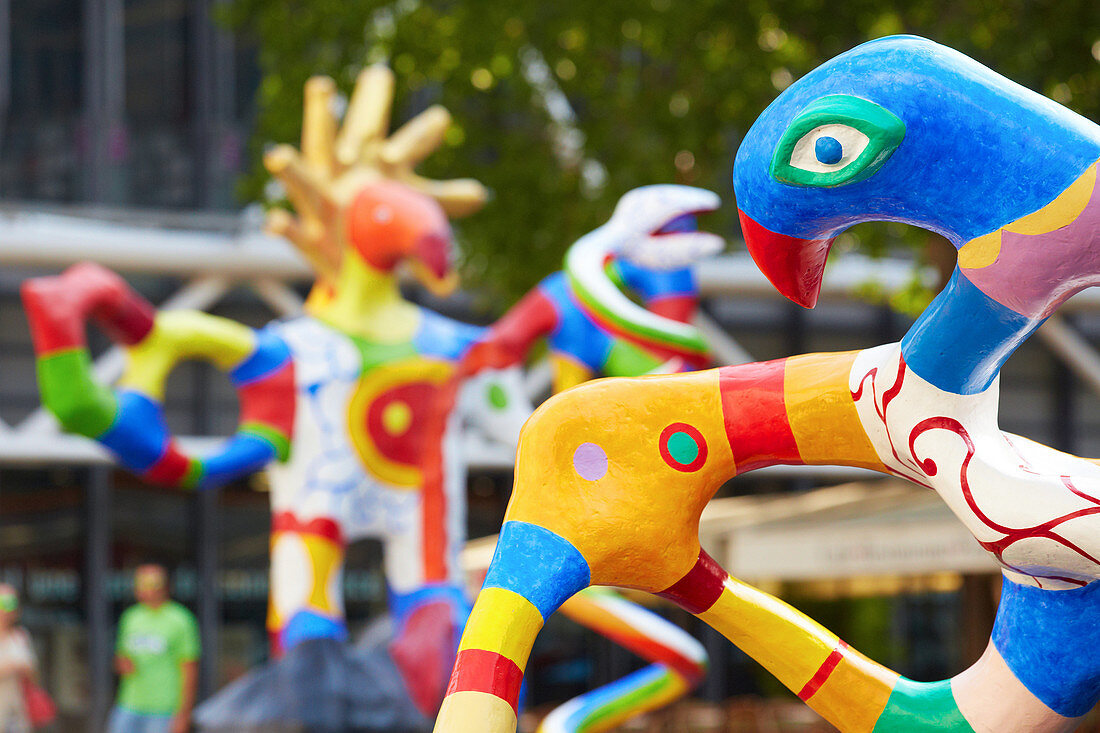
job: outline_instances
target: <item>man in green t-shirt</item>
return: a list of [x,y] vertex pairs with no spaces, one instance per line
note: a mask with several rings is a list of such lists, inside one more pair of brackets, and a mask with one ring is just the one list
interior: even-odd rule
[[121,678],[117,699],[108,724],[108,733],[186,733],[190,727],[197,682],[197,662],[200,652],[198,628],[194,616],[185,607],[169,599],[166,570],[158,565],[142,565],[135,572],[135,593],[138,603],[124,612],[119,623],[115,662],[115,668]]

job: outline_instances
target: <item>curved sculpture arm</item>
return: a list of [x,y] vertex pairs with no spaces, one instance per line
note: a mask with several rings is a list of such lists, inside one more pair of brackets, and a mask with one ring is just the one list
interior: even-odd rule
[[701,681],[707,669],[708,659],[703,646],[684,630],[654,613],[628,600],[610,588],[591,587],[573,596],[562,605],[560,612],[577,623],[608,638],[648,660],[651,664],[625,677],[577,697],[555,708],[540,724],[538,733],[598,733],[611,729],[636,715],[663,707],[686,694]]
[[[285,460],[288,454],[294,414],[293,364],[287,346],[271,332],[258,332],[225,319],[194,311],[159,312],[115,274],[93,263],[75,265],[59,276],[28,280],[21,291],[32,332],[43,403],[58,419],[65,430],[92,438],[112,451],[123,466],[153,483],[190,488],[213,488],[261,469],[272,460]],[[240,429],[217,449],[201,457],[186,453],[170,433],[163,415],[164,382],[175,365],[185,359],[203,359],[229,372],[240,398]],[[114,389],[95,380],[84,330],[89,319],[127,350],[128,367]]]
[[564,267],[571,289],[586,309],[614,330],[626,332],[657,347],[704,360],[708,350],[706,341],[693,325],[652,311],[635,303],[622,292],[605,267],[608,257],[621,256],[634,266],[656,271],[681,269],[722,249],[723,240],[715,235],[697,230],[694,218],[696,214],[715,210],[720,203],[718,196],[711,191],[678,185],[652,185],[632,190],[623,196],[610,219],[605,225],[582,237],[572,245],[566,255]]

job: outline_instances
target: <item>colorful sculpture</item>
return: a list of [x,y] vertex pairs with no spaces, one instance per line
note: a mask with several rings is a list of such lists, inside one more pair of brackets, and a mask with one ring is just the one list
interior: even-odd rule
[[[719,236],[699,231],[696,216],[717,210],[721,199],[711,191],[678,185],[650,185],[630,191],[622,197],[609,221],[573,244],[566,255],[564,270],[548,276],[503,317],[497,327],[513,353],[525,353],[537,338],[547,338],[554,371],[554,392],[562,391],[600,374],[606,376],[637,376],[648,373],[674,372],[709,364],[708,344],[691,323],[698,303],[697,285],[689,265],[720,250],[725,245]],[[636,296],[641,306],[628,296]]]
[[[455,323],[401,299],[393,270],[409,261],[426,286],[443,293],[449,285],[449,226],[434,198],[454,215],[479,207],[485,192],[473,181],[427,182],[411,170],[439,142],[449,117],[434,107],[384,140],[393,81],[387,69],[375,66],[361,75],[339,135],[331,111],[334,84],[324,77],[307,83],[301,154],[286,145],[273,149],[264,161],[285,186],[299,216],[277,209],[269,215],[269,229],[290,239],[313,265],[318,277],[306,305],[309,315],[257,331],[196,311],[157,312],[119,277],[92,264],[77,265],[59,277],[28,281],[23,294],[34,334],[43,400],[68,430],[94,438],[112,451],[120,463],[151,482],[207,490],[261,469],[269,474],[273,512],[269,628],[274,654],[293,656],[254,673],[206,704],[199,717],[205,728],[260,724],[283,717],[303,720],[298,698],[321,710],[326,696],[358,696],[338,725],[393,730],[417,727],[416,712],[398,702],[386,663],[396,662],[420,712],[435,711],[468,606],[457,580],[456,552],[464,536],[464,472],[453,441],[458,423],[474,421],[501,440],[514,439],[530,410],[514,368],[537,338],[548,337],[560,368],[558,382],[586,378],[595,370],[630,375],[701,364],[706,346],[688,323],[697,298],[688,264],[722,246],[720,238],[698,231],[694,216],[718,207],[715,194],[682,186],[650,186],[626,194],[609,223],[582,239],[570,251],[567,266],[490,331]],[[549,718],[544,730],[596,731],[675,698],[699,681],[707,663],[701,646],[672,624],[610,593],[592,591],[568,604],[570,616],[655,662],[645,670],[569,703]],[[217,452],[200,457],[187,454],[170,435],[162,415],[164,381],[179,360],[202,358],[229,372],[241,400],[240,429]],[[345,546],[363,536],[385,541],[385,569],[397,631],[388,660],[356,658],[342,643],[346,636],[340,580]],[[89,319],[128,349],[127,371],[113,390],[94,381],[84,334]],[[657,315],[634,304],[618,287],[636,292]],[[316,689],[315,679],[335,680],[340,689]],[[289,685],[302,694],[279,694]]]
[[[469,621],[436,731],[513,731],[516,696],[530,644],[546,618],[568,597],[591,584],[635,587],[673,600],[720,631],[841,730],[1064,730],[1100,699],[1098,546],[1092,532],[1100,506],[1100,466],[998,430],[997,375],[1007,357],[1071,294],[1100,282],[1100,127],[949,49],[915,37],[892,37],[864,44],[820,67],[785,90],[750,129],[735,159],[734,180],[745,238],[756,261],[781,292],[805,306],[814,306],[832,238],[857,222],[897,220],[942,233],[959,249],[958,266],[950,282],[900,342],[856,352],[811,355],[682,375],[594,382],[566,392],[540,407],[524,428],[518,453],[515,488],[491,568]],[[729,576],[698,546],[697,525],[702,508],[721,484],[734,475],[772,464],[858,465],[909,479],[937,491],[1004,569],[1003,593],[990,645],[978,663],[951,680],[929,683],[911,681],[868,659],[794,608]]]
[[[384,140],[393,82],[388,70],[375,66],[361,75],[339,135],[331,109],[332,80],[314,79],[307,85],[302,157],[285,145],[266,156],[267,166],[284,182],[300,218],[276,211],[270,225],[297,244],[319,272],[305,316],[256,330],[200,312],[156,311],[116,276],[94,265],[78,265],[59,277],[28,281],[22,291],[35,342],[43,401],[69,431],[92,437],[110,449],[122,465],[152,482],[207,490],[266,467],[270,481],[272,506],[270,632],[273,651],[279,656],[305,643],[346,638],[341,581],[345,546],[358,538],[377,537],[385,543],[385,572],[396,629],[390,652],[418,709],[430,715],[438,705],[468,607],[456,554],[465,540],[465,484],[455,437],[462,419],[477,420],[503,440],[513,439],[530,410],[517,371],[465,380],[470,409],[435,417],[437,396],[475,343],[492,337],[489,330],[455,322],[406,301],[398,290],[396,266],[409,262],[424,285],[442,291],[455,282],[450,269],[451,234],[443,207],[462,213],[478,207],[485,191],[473,181],[434,182],[414,177],[410,168],[439,143],[449,117],[441,108],[432,108]],[[201,457],[188,455],[167,432],[162,407],[164,379],[179,360],[202,358],[229,372],[240,396],[240,429],[218,451]],[[85,321],[91,319],[127,349],[128,365],[115,390],[95,383],[84,338]],[[350,680],[327,674],[339,699],[357,701],[369,713],[379,706],[368,679]],[[344,669],[346,648],[341,642],[313,659],[323,667]],[[280,688],[275,681],[265,696],[278,711]],[[374,711],[380,730],[398,727]],[[394,703],[404,720],[407,706]]]
[[[527,353],[538,338],[547,338],[554,367],[554,390],[559,391],[598,375],[619,376],[678,371],[709,362],[706,343],[691,324],[699,296],[690,264],[723,248],[722,238],[698,230],[696,216],[715,210],[721,202],[713,192],[677,185],[651,185],[632,190],[622,197],[609,221],[570,246],[563,271],[548,276],[495,325],[496,338],[487,343],[508,345],[505,353]],[[687,693],[701,681],[708,661],[702,646],[682,629],[607,589],[582,590],[560,608],[565,616],[613,640],[652,663],[647,667],[615,682],[582,695],[554,709],[540,724],[539,733],[595,733],[611,728],[636,715],[663,706]],[[493,364],[493,356],[478,353],[478,360]],[[638,297],[643,307],[627,296]]]

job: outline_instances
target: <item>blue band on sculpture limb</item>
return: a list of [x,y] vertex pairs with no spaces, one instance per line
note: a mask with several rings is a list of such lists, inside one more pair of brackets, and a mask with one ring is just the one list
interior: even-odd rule
[[464,625],[465,619],[469,615],[470,605],[463,587],[448,583],[434,583],[427,584],[407,593],[398,592],[389,587],[388,592],[388,606],[396,624],[400,627],[413,611],[427,603],[443,601],[449,603],[456,611],[456,619]]
[[141,393],[129,390],[120,390],[117,394],[117,412],[113,422],[106,432],[98,436],[97,440],[117,455],[119,459],[129,470],[141,473],[149,469],[163,454],[169,442],[169,433],[159,404]]
[[613,264],[625,284],[645,300],[673,296],[693,296],[697,294],[697,287],[692,268],[683,268],[664,271],[645,268],[634,265],[628,260],[621,258],[615,260]]
[[660,688],[670,683],[672,678],[669,668],[662,664],[654,664],[636,671],[627,676],[574,699],[569,705],[573,708],[561,725],[563,730],[577,731],[584,730],[609,706],[620,704],[623,699],[633,695],[655,695]]
[[567,354],[593,371],[599,371],[605,362],[612,347],[612,340],[608,333],[592,322],[571,290],[564,272],[557,272],[545,278],[538,287],[549,301],[554,304],[558,312],[558,326],[547,338],[551,348],[558,352]]
[[906,363],[918,376],[940,389],[957,394],[977,394],[988,388],[1004,363],[1022,341],[1039,325],[1038,321],[1028,318],[989,298],[956,269],[947,285],[906,334],[901,343],[902,353]]
[[234,385],[238,387],[271,374],[289,361],[291,357],[289,347],[270,327],[255,331],[256,345],[253,351],[246,359],[230,372],[230,377]]
[[302,641],[320,638],[327,638],[345,641],[348,637],[346,625],[341,621],[307,610],[297,611],[288,621],[279,634],[283,648],[290,649]]
[[239,433],[229,439],[218,453],[202,459],[203,471],[199,488],[204,489],[216,488],[228,482],[262,469],[275,458],[276,450],[272,444],[260,437],[246,433]]
[[568,541],[547,529],[526,522],[508,521],[502,527],[491,566],[484,583],[485,588],[497,587],[513,591],[530,601],[546,620],[567,598],[590,585],[590,568],[581,553]]
[[431,311],[422,310],[419,327],[413,338],[413,345],[418,353],[427,356],[435,356],[451,360],[459,359],[472,344],[484,338],[487,329],[477,326],[452,320]]
[[1100,583],[1094,582],[1082,588],[1051,591],[1015,583],[1005,578],[1003,582],[1001,599],[991,640],[1012,672],[1033,694],[1054,711],[1066,717],[1077,717],[1088,712],[1100,698],[1100,655],[1093,653],[1100,645]]

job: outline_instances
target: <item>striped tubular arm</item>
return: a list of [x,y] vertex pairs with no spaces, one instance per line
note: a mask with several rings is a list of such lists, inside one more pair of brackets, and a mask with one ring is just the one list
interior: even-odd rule
[[707,667],[707,657],[702,645],[677,626],[606,588],[590,587],[563,603],[560,612],[573,620],[631,650],[654,663],[626,677],[573,699],[552,711],[542,722],[539,729],[540,733],[596,733],[607,730],[637,715],[666,705],[687,693],[702,679]]

